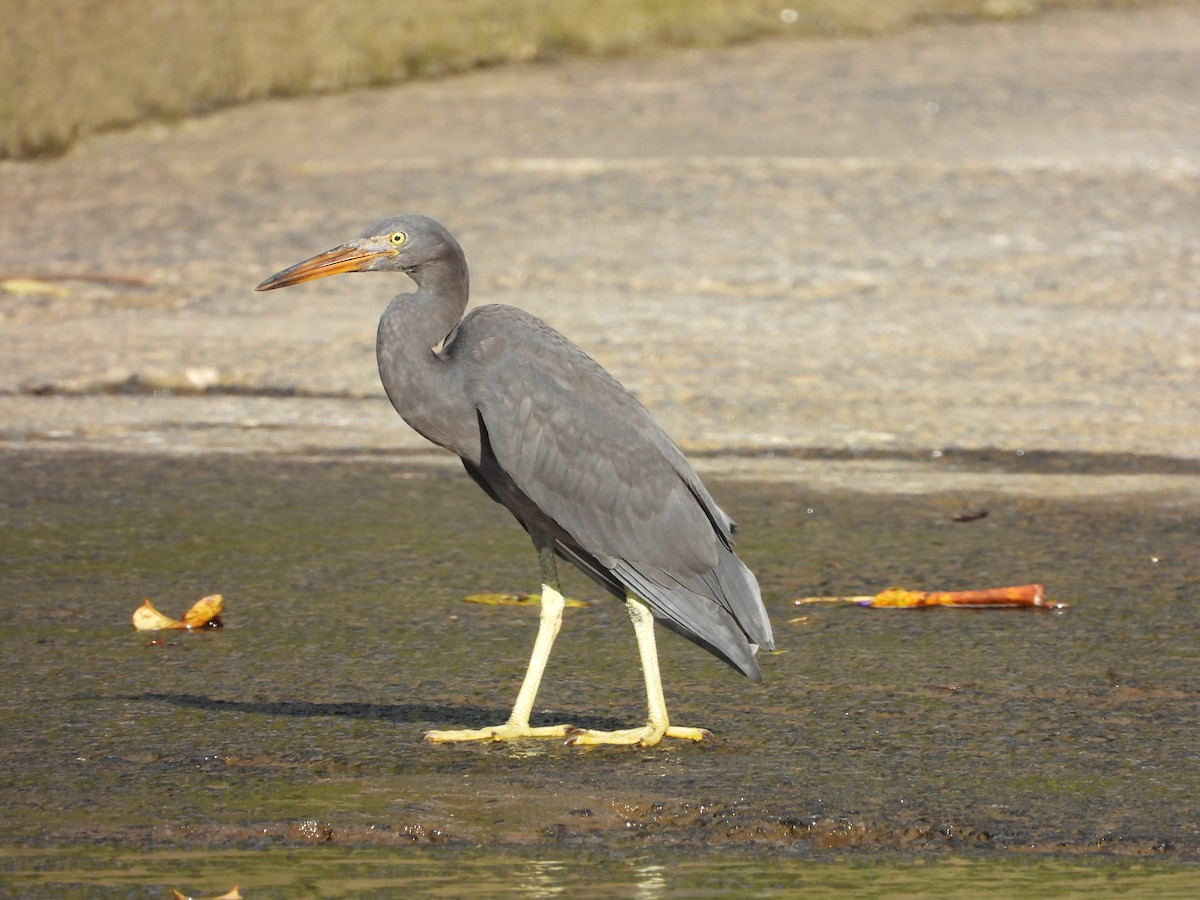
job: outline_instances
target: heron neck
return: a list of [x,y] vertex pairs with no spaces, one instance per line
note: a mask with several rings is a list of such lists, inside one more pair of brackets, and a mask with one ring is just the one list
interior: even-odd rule
[[410,274],[418,284],[418,291],[395,296],[381,317],[377,334],[377,360],[382,384],[394,408],[412,428],[434,443],[468,457],[478,456],[478,431],[474,412],[466,398],[463,367],[455,364],[452,355],[435,351],[459,323],[468,301],[469,283],[465,262],[441,261]]
[[[423,299],[445,315],[445,326],[435,315],[430,321],[430,327],[439,333],[429,347],[443,340],[461,319],[469,298],[469,276],[465,256],[456,244],[445,248],[445,255],[431,262],[408,271],[409,275],[417,285],[418,291],[411,296]],[[432,325],[434,321],[438,322],[437,326]]]

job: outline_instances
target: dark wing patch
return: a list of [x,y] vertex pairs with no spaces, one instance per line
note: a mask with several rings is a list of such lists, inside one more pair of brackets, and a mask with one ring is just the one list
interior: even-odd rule
[[478,385],[475,401],[499,465],[527,495],[583,547],[598,556],[655,562],[670,569],[699,574],[716,565],[715,535],[708,516],[669,457],[681,454],[638,402],[590,358],[539,321],[530,317],[526,323],[540,325],[534,341],[520,341],[507,335],[482,343],[484,382]]
[[708,494],[680,452],[640,403],[588,356],[540,320],[511,307],[480,307],[460,325],[473,358],[470,390],[496,462],[513,484],[580,549],[605,567],[649,604],[660,620],[753,677],[758,673],[749,643],[771,646],[771,634],[755,580],[731,551],[731,522]]

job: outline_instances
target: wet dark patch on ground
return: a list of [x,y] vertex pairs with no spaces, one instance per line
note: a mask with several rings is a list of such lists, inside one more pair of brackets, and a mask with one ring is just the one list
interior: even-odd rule
[[[1200,515],[1168,497],[1071,501],[972,495],[989,516],[961,525],[962,494],[876,497],[805,485],[713,484],[718,500],[742,523],[742,555],[759,574],[781,650],[763,660],[764,683],[756,687],[685,641],[663,634],[660,645],[672,721],[714,729],[715,742],[640,749],[563,747],[553,742],[432,747],[419,739],[427,727],[497,723],[506,716],[532,643],[536,610],[462,604],[466,593],[536,588],[536,560],[524,534],[459,472],[377,462],[303,462],[247,457],[188,459],[8,454],[0,467],[5,627],[0,635],[2,837],[9,845],[263,848],[300,845],[667,849],[812,856],[910,851],[1031,851],[1200,861],[1200,769],[1194,724],[1200,720],[1200,586],[1191,558]],[[593,602],[568,614],[535,718],[608,728],[638,722],[643,710],[634,643],[621,610],[578,576],[568,576],[567,591]],[[798,595],[873,593],[888,586],[955,589],[1036,581],[1074,607],[1064,614],[1024,611],[905,611],[792,606]],[[226,595],[226,629],[164,636],[161,645],[133,632],[128,617],[145,596],[173,616],[211,591]]]
[[918,448],[883,449],[871,447],[771,447],[771,448],[700,450],[689,453],[693,459],[719,458],[782,459],[830,461],[897,461],[919,463],[928,466],[930,471],[960,474],[976,472],[995,472],[1007,474],[1070,475],[1200,475],[1200,460],[1156,454],[1115,453],[1074,450],[1013,450],[997,448],[967,448],[949,447],[932,451]]

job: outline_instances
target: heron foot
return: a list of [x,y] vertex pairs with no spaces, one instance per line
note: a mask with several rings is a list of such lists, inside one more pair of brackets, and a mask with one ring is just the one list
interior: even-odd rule
[[711,739],[715,736],[708,729],[658,725],[651,722],[642,727],[611,731],[579,730],[568,736],[566,743],[573,745],[635,745],[646,747],[657,745],[663,737],[683,739],[697,742]]
[[428,742],[495,741],[505,741],[529,738],[563,738],[579,730],[572,725],[562,725],[532,727],[526,724],[508,722],[501,725],[475,729],[451,730],[431,730],[423,733],[423,739]]

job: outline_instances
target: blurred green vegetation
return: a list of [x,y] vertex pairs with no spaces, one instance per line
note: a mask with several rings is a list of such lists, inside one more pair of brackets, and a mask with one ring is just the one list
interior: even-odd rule
[[1137,5],[1145,0],[705,0],[438,0],[424,3],[357,0],[264,0],[255,3],[209,0],[0,0],[0,158],[60,153],[81,135],[151,119],[173,119],[259,98],[382,84],[517,61],[549,60],[572,54],[617,55],[653,52],[666,47],[714,46],[769,36],[881,33],[933,18],[1015,18],[1052,8]]

